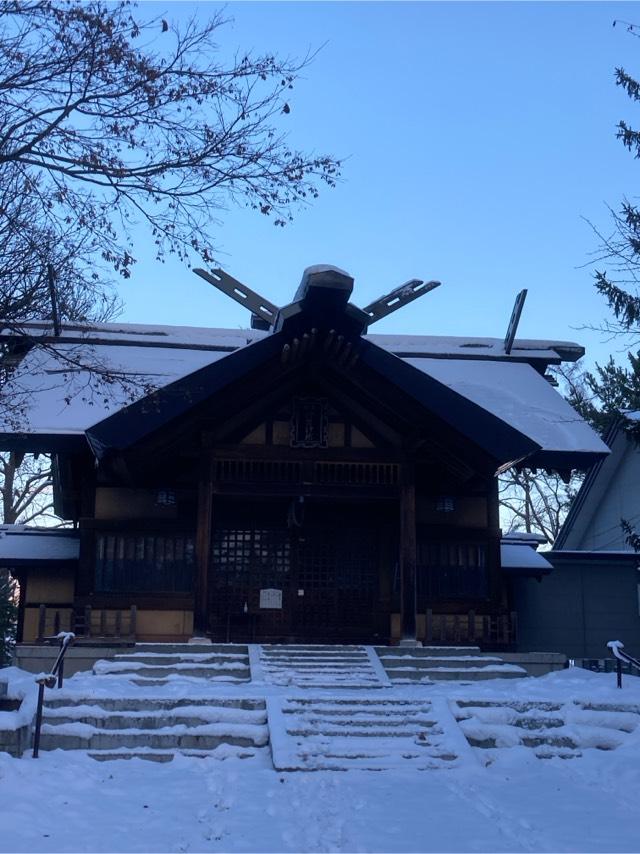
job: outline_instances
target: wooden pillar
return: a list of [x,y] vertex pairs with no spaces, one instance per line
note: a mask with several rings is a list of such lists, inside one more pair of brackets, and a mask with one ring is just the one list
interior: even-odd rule
[[400,500],[400,553],[401,609],[401,642],[416,642],[416,608],[417,604],[416,587],[416,566],[417,562],[415,482],[413,467],[405,465],[402,470],[402,478]]
[[202,467],[202,475],[199,483],[198,496],[196,543],[196,573],[194,581],[194,627],[193,631],[195,636],[205,636],[208,629],[209,616],[208,611],[208,586],[212,521],[212,503],[211,460],[205,460]]

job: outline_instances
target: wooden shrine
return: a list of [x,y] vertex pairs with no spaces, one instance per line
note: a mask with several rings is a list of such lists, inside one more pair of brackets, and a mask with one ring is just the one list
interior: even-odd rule
[[[308,268],[292,303],[281,309],[222,273],[200,273],[253,311],[254,322],[243,343],[221,337],[173,344],[113,325],[91,330],[62,330],[64,340],[136,351],[151,359],[154,345],[170,365],[186,351],[197,354],[198,365],[133,401],[80,415],[70,427],[39,424],[34,410],[30,427],[20,431],[6,427],[0,435],[2,447],[54,454],[56,510],[75,530],[58,535],[72,544],[66,558],[52,562],[41,549],[0,558],[21,580],[21,640],[31,641],[58,628],[73,628],[88,637],[134,637],[147,641],[186,640],[196,635],[218,641],[294,642],[478,642],[492,648],[513,648],[517,632],[508,571],[503,567],[496,473],[513,464],[567,471],[595,463],[607,450],[543,377],[548,364],[582,355],[576,344],[515,341],[516,318],[505,341],[369,336],[374,321],[437,285],[413,281],[362,310],[350,303],[353,279],[334,267]],[[39,333],[55,347],[60,345],[44,323]],[[513,399],[526,400],[530,388],[531,414]],[[573,419],[579,440],[566,427]],[[521,572],[537,572],[524,560]]]

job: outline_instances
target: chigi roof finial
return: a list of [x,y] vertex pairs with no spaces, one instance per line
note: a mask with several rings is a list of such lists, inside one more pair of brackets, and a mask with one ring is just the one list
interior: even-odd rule
[[194,272],[234,300],[248,309],[252,314],[252,328],[272,330],[279,328],[303,306],[306,310],[334,313],[338,310],[346,311],[348,307],[353,318],[357,315],[364,332],[372,324],[439,286],[440,281],[411,279],[372,302],[362,310],[348,303],[353,289],[354,279],[346,271],[332,265],[322,264],[306,267],[292,303],[280,308],[257,292],[238,281],[221,269],[209,271],[197,268]]

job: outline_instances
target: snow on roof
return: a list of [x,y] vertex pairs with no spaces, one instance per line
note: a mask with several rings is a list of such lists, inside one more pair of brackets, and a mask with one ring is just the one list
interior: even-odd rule
[[[81,436],[88,428],[149,393],[217,361],[226,354],[269,335],[260,330],[233,330],[114,323],[65,325],[61,338],[54,338],[49,321],[24,323],[24,333],[48,341],[45,350],[34,346],[17,365],[5,387],[5,399],[13,401],[14,407],[0,415],[0,433],[48,436]],[[527,360],[559,361],[565,351],[576,359],[583,349],[569,342],[517,341],[509,357],[505,356],[503,342],[497,339],[421,336],[372,335],[368,339],[460,393],[534,440],[543,450],[608,452],[604,444]],[[99,366],[128,376],[122,381],[104,381],[94,372],[74,366],[73,361],[89,368]],[[15,334],[15,326],[0,330],[0,337]]]
[[608,448],[592,429],[550,384],[547,380],[530,365],[512,362],[451,359],[407,358],[406,362],[454,390],[532,439],[545,451],[599,453],[608,453]]
[[[80,342],[89,340],[107,344],[115,344],[152,346],[233,350],[266,336],[268,332],[250,329],[230,329],[123,323],[64,324],[61,335],[56,339],[50,320],[26,322],[18,326],[14,324],[0,329],[0,337],[12,337],[17,332],[35,338],[45,338],[53,343],[69,341]],[[584,349],[576,343],[563,341],[516,339],[509,355],[505,354],[503,339],[469,336],[381,335],[363,336],[393,353],[429,356],[451,356],[511,360],[542,360],[547,362],[572,361],[583,355]]]
[[77,533],[69,531],[35,528],[18,525],[0,525],[0,565],[11,565],[11,561],[58,560],[77,560],[79,555],[79,541]]
[[553,568],[551,564],[539,553],[527,543],[508,543],[502,542],[500,547],[501,555],[501,564],[502,568],[510,571],[515,571],[519,570],[524,573],[536,575],[541,574],[547,574],[551,572]]
[[539,360],[547,362],[574,361],[584,355],[584,349],[576,343],[563,341],[516,339],[509,355],[505,353],[503,339],[482,337],[442,336],[382,335],[365,335],[369,340],[381,347],[399,355],[454,357],[476,359],[499,359],[505,361],[520,361]]
[[[138,347],[95,344],[58,344],[55,348],[47,349],[34,348],[25,356],[4,387],[5,399],[14,399],[15,411],[4,411],[0,417],[0,432],[14,432],[18,423],[20,432],[42,434],[83,434],[86,429],[146,394],[153,388],[161,387],[223,357],[227,353],[201,350]],[[122,381],[104,381],[92,368],[99,368],[127,375]]]

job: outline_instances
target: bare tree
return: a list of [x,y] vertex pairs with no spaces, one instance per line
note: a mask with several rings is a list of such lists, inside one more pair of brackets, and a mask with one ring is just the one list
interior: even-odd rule
[[31,454],[25,455],[14,451],[0,454],[0,495],[2,502],[2,523],[7,524],[60,524],[53,507],[51,458],[46,455],[35,456]]
[[229,200],[248,205],[282,225],[292,218],[293,208],[317,196],[319,183],[334,186],[340,163],[330,156],[302,153],[290,148],[279,126],[290,112],[290,91],[309,57],[299,62],[272,56],[239,55],[229,62],[221,61],[217,41],[225,21],[219,12],[201,26],[193,18],[181,31],[164,20],[139,21],[126,3],[3,0],[0,4],[0,186],[14,185],[20,204],[7,207],[18,217],[28,197],[38,233],[48,237],[47,244],[79,247],[76,263],[90,278],[92,263],[100,260],[126,278],[135,259],[131,227],[140,221],[149,227],[158,259],[171,252],[187,262],[192,253],[210,263],[214,252],[210,231]]
[[[511,468],[499,477],[499,496],[503,529],[507,533],[519,531],[542,534],[551,545],[555,541],[573,500],[583,480],[583,473],[573,472],[568,481],[558,472]],[[577,363],[549,367],[549,373],[563,395],[582,416],[593,424],[594,396],[589,385],[589,374],[583,371]]]
[[512,469],[499,478],[499,494],[505,533],[518,532],[537,533],[543,535],[552,545],[559,532],[572,500],[581,482],[581,476],[574,476],[567,485],[557,473],[535,472],[525,469],[520,470]]
[[[194,256],[209,264],[214,256],[213,230],[230,202],[248,206],[282,226],[292,218],[295,209],[317,197],[320,185],[335,186],[340,163],[331,156],[302,153],[289,145],[283,130],[291,112],[291,89],[311,57],[295,60],[245,53],[224,60],[218,44],[226,21],[218,11],[205,21],[193,19],[180,29],[160,18],[143,22],[127,2],[64,0],[0,0],[0,314],[6,336],[0,346],[0,401],[16,422],[21,418],[30,387],[21,387],[21,354],[30,347],[47,348],[43,339],[26,330],[20,321],[53,316],[47,266],[56,269],[54,292],[61,320],[107,320],[119,307],[111,286],[115,274],[127,278],[135,261],[134,228],[146,224],[158,261],[171,254],[188,263]],[[145,378],[128,375],[87,356],[86,351],[52,346],[48,353],[57,372],[69,371],[71,392],[100,400],[114,384],[132,397],[146,389]],[[24,502],[31,489],[41,497],[39,471],[16,469],[11,454],[0,463],[0,477],[8,478],[3,495],[4,521],[31,517]]]

